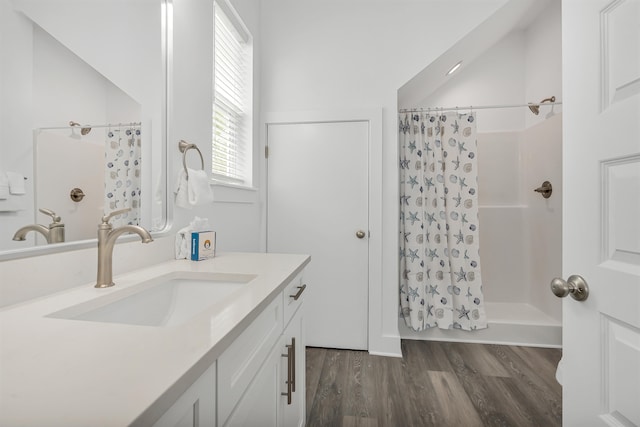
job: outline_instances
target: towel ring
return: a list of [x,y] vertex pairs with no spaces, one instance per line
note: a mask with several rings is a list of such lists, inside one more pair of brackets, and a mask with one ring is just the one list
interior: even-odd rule
[[186,161],[186,155],[187,151],[191,149],[195,149],[198,153],[200,157],[201,161],[201,169],[204,170],[204,161],[203,156],[196,144],[189,143],[183,140],[179,140],[179,150],[183,155],[183,165],[185,172],[187,180],[188,178],[188,171]]

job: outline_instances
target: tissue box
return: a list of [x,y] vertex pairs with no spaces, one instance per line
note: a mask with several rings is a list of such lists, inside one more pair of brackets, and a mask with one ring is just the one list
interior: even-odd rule
[[198,261],[215,257],[216,232],[212,231],[203,231],[201,232],[191,232],[191,260]]

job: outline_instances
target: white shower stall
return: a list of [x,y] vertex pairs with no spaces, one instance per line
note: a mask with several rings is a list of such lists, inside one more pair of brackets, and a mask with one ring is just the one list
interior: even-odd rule
[[[485,305],[489,327],[479,331],[443,330],[435,328],[421,332],[414,332],[399,319],[400,337],[410,339],[496,343],[554,347],[561,347],[561,301],[552,294],[549,288],[550,279],[561,276],[562,160],[562,105],[541,105],[537,115],[527,108],[526,103],[537,103],[554,95],[557,102],[562,102],[561,73],[561,35],[560,0],[550,0],[538,3],[504,35],[481,52],[473,52],[473,62],[456,59],[464,62],[460,70],[444,79],[427,69],[411,83],[411,97],[403,96],[403,90],[399,90],[399,108],[431,108],[459,106],[461,112],[473,110],[476,115],[478,138],[478,180],[480,235],[480,252]],[[548,199],[533,190],[541,185],[548,180],[554,189]],[[443,60],[450,60],[453,55],[444,55]],[[436,88],[433,84],[434,80],[442,81]],[[521,107],[504,108],[512,104]],[[465,49],[453,47],[460,53]]]

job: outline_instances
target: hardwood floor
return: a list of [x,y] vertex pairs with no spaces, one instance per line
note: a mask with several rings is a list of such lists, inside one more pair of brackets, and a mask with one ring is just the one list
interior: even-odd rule
[[530,426],[541,427],[562,426],[562,387],[555,381],[555,372],[562,350],[526,347],[402,340],[403,359],[368,355],[363,351],[310,348],[306,349],[307,415],[307,426],[381,427],[448,426],[462,427],[485,426]]

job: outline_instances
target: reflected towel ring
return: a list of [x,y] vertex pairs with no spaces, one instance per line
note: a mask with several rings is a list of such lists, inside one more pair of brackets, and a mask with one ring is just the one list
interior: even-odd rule
[[187,151],[191,149],[195,149],[198,153],[200,157],[201,161],[201,169],[204,170],[204,159],[202,154],[196,144],[192,144],[187,142],[183,140],[179,140],[179,150],[183,155],[183,165],[185,172],[187,180],[188,180],[188,171],[186,161],[186,155]]

